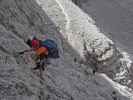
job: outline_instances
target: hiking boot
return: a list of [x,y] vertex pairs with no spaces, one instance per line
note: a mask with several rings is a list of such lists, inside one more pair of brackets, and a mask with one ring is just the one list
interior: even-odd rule
[[36,70],[40,68],[40,65],[39,67],[37,66],[32,69]]
[[40,63],[38,61],[36,64],[36,67],[32,68],[35,70],[40,68]]
[[43,72],[45,69],[43,65],[42,68]]

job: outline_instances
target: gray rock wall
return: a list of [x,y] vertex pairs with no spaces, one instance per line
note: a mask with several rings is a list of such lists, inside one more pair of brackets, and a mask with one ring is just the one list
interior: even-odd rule
[[[75,39],[79,40],[81,36],[75,36],[75,38],[73,34],[77,33],[77,27],[74,25],[77,24],[78,28],[83,28],[84,26],[81,27],[80,24],[75,22],[74,19],[69,23],[66,16],[72,12],[67,11],[67,14],[64,14],[65,10],[61,9],[63,8],[66,9],[61,1],[53,0],[44,0],[40,1],[28,0],[1,0],[0,3],[0,100],[89,100],[87,99],[94,100],[112,100],[115,98],[122,100],[132,100],[132,95],[129,91],[129,89],[118,84],[112,81],[105,75],[98,73],[95,75],[92,74],[91,64],[87,64],[87,66],[79,60],[83,57],[83,50],[84,46],[82,41],[81,46],[79,41],[76,43]],[[29,53],[25,53],[24,55],[18,56],[14,53],[30,48],[25,44],[25,41],[29,35],[35,35],[43,40],[44,34],[53,39],[58,43],[59,47],[60,55],[61,57],[58,59],[50,59],[50,65],[46,66],[46,70],[40,76],[40,72],[32,70],[33,67],[35,67],[34,60],[32,60]],[[97,30],[95,27],[90,27],[89,24],[85,30],[90,30],[94,28],[93,33]],[[92,37],[88,39],[87,43],[91,43],[95,39],[92,33]],[[72,32],[71,37],[68,32],[69,27],[71,28],[70,33]],[[82,46],[77,52],[76,47],[79,47]],[[98,36],[102,38],[103,35],[99,34]],[[74,5],[68,1],[67,4]],[[73,35],[73,40],[71,45],[70,39],[72,40]],[[66,26],[70,23],[72,26]],[[115,91],[116,95],[111,93]],[[108,46],[108,42],[106,45]],[[82,18],[82,16],[79,17]],[[109,40],[105,37],[109,41]]]

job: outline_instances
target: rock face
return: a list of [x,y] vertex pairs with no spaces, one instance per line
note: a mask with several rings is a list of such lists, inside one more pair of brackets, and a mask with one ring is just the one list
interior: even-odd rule
[[[131,0],[123,1],[125,0],[119,1],[121,0],[110,0],[112,1],[104,0],[100,0],[102,1],[96,0],[88,0],[90,1],[82,0],[72,0],[75,4],[83,10],[83,11],[94,19],[96,25],[99,29],[103,33],[114,41],[115,41],[115,45],[111,45],[111,43],[108,49],[108,46],[105,51],[102,51],[107,54],[110,54],[106,51],[110,51],[110,48],[115,48],[113,49],[114,53],[112,53],[115,55],[110,58],[112,59],[106,59],[102,61],[108,64],[104,65],[111,67],[104,70],[103,67],[104,66],[100,66],[103,68],[99,68],[112,78],[118,82],[124,85],[127,85],[133,88],[131,85],[132,84],[131,79],[132,81],[132,71],[131,73],[132,66],[132,62],[131,60],[133,56],[132,53],[132,33],[133,29],[132,20],[133,20],[132,8],[131,6],[133,1]],[[117,47],[122,49],[116,49],[116,45]],[[125,53],[128,52],[129,54]],[[130,58],[129,56],[130,54]]]
[[[113,42],[101,33],[96,26],[94,21],[86,14],[69,0],[9,0],[1,0],[0,3],[0,100],[89,100],[132,100],[133,96],[130,89],[117,83],[113,81],[108,77],[104,74],[99,72],[110,72],[108,75],[112,78],[117,72],[113,74],[119,63],[120,59],[119,55],[120,55]],[[34,62],[31,58],[29,53],[25,53],[24,55],[16,55],[16,52],[22,51],[29,48],[25,43],[29,35],[35,35],[42,40],[45,35],[57,42],[59,46],[60,55],[60,59],[50,59],[50,65],[47,65],[45,70],[40,77],[40,71],[31,69],[35,66]],[[96,69],[99,71],[94,74],[92,69]],[[121,65],[117,67],[120,69]]]

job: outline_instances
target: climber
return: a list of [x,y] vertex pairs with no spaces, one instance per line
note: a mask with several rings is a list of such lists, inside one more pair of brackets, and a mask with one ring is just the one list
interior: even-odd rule
[[49,64],[48,59],[49,58],[55,58],[53,59],[59,58],[59,54],[57,45],[54,41],[50,39],[40,40],[34,36],[34,37],[32,36],[31,38],[30,36],[26,42],[28,45],[29,47],[30,45],[31,49],[22,51],[23,52],[18,52],[21,54],[23,54],[25,52],[35,51],[35,55],[34,59],[35,58],[34,60],[36,61],[36,67],[32,69],[36,69],[35,70],[40,68],[40,66],[42,70],[46,70],[44,68],[44,64]]

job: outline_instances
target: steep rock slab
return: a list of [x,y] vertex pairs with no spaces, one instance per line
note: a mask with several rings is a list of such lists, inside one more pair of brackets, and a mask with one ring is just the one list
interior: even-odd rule
[[[34,32],[37,36],[42,38],[44,33],[47,33],[50,38],[57,39],[56,41],[59,45],[61,50],[62,48],[61,41],[63,41],[59,31],[57,27],[42,9],[38,6],[34,0],[27,0],[29,1],[23,0],[18,1],[16,0],[2,0],[0,4],[0,17],[1,21],[0,26],[0,33],[1,37],[0,42],[0,55],[5,59],[8,55],[8,59],[3,61],[0,64],[0,99],[13,100],[43,100],[47,99],[52,100],[88,100],[89,97],[92,100],[111,100],[113,99],[112,95],[112,91],[116,91],[119,95],[115,97],[119,98],[121,95],[121,100],[127,100],[131,99],[131,96],[127,97],[128,95],[124,96],[116,90],[107,82],[103,82],[103,87],[104,87],[106,83],[106,88],[101,88],[100,83],[98,82],[107,81],[103,77],[95,76],[91,75],[91,69],[88,68],[88,72],[86,72],[87,66],[79,63],[75,63],[72,56],[76,56],[77,55],[72,47],[66,42],[65,46],[69,46],[69,52],[64,48],[60,59],[51,60],[51,65],[47,66],[46,70],[43,74],[43,79],[40,79],[38,70],[37,72],[30,69],[35,66],[32,62],[25,62],[27,54],[21,57],[16,55],[15,57],[14,52],[20,51],[28,48],[24,41],[30,35]],[[102,94],[99,93],[102,89]],[[70,50],[72,53],[69,54]],[[101,79],[101,81],[96,80]],[[71,54],[74,53],[74,55]]]

